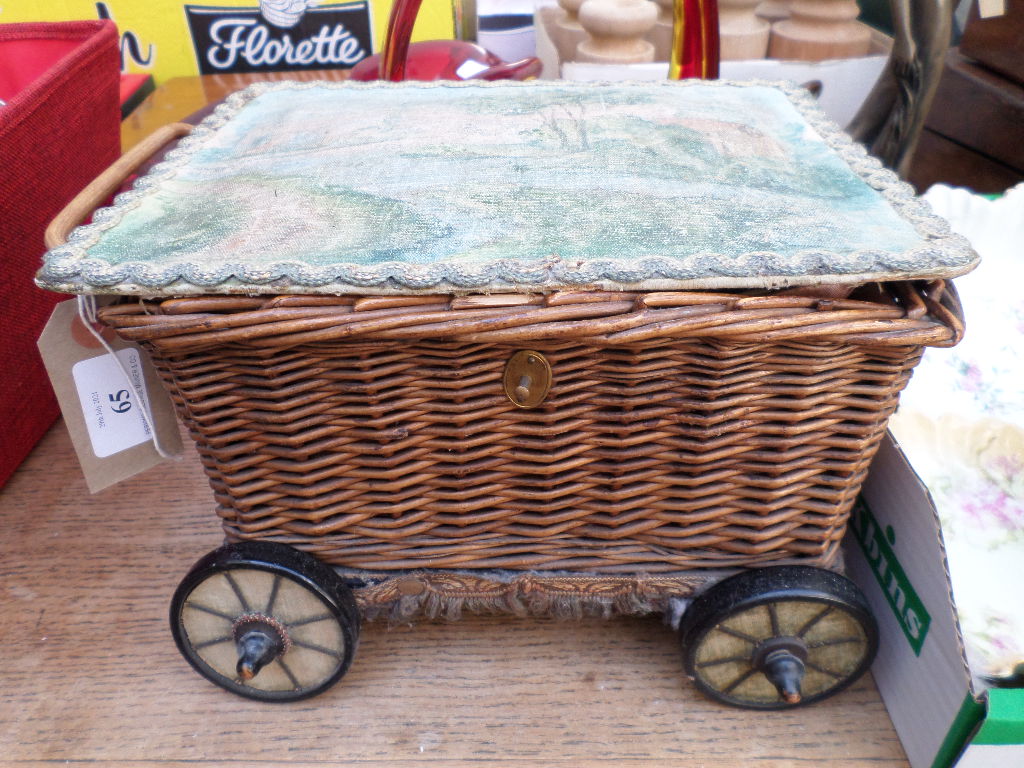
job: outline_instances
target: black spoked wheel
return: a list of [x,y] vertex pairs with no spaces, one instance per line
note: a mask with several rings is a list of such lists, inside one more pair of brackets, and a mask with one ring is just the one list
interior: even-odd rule
[[735,706],[759,709],[781,709],[817,702],[846,688],[868,669],[877,651],[878,629],[861,591],[851,581],[835,573],[812,567],[794,566],[749,570],[724,580],[697,598],[684,616],[680,629],[685,669],[700,690],[716,700]]
[[281,544],[248,542],[226,545],[201,558],[181,582],[173,597],[170,614],[172,634],[183,656],[202,675],[227,690],[248,698],[281,702],[304,699],[324,691],[343,676],[351,664],[359,634],[359,615],[352,593],[333,570],[311,556]]

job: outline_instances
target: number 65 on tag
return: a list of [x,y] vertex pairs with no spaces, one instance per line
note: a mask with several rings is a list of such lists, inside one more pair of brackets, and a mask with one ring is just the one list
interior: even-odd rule
[[130,393],[126,390],[120,390],[115,394],[108,395],[108,399],[115,404],[111,406],[112,410],[117,413],[125,413],[131,408]]
[[[151,434],[141,414],[141,409],[149,406],[144,403],[133,409],[134,394],[126,388],[122,371],[110,355],[100,355],[77,363],[71,368],[94,452],[98,458],[104,458],[151,439]],[[132,377],[134,383],[144,398],[147,392],[141,375],[142,363],[138,349],[126,348],[116,353]]]

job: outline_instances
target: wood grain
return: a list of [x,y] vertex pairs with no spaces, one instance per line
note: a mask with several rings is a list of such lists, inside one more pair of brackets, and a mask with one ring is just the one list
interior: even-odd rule
[[1021,126],[1024,121],[1024,85],[1007,80],[963,57],[955,47],[947,53],[943,73],[935,98],[936,108],[930,112],[926,121],[927,127],[953,141],[964,145],[994,161],[1024,174],[1024,148],[1021,141]]
[[912,184],[919,193],[923,193],[934,184],[940,183],[965,187],[979,194],[1001,194],[1024,179],[1024,173],[996,162],[986,156],[926,128],[922,132],[917,149],[907,175],[907,181]]
[[498,765],[701,765],[713,768],[796,766],[907,766],[902,751],[870,677],[834,699],[806,709],[778,715],[729,709],[704,699],[684,680],[674,634],[657,619],[565,622],[485,618],[408,626],[366,625],[353,669],[341,683],[316,699],[289,705],[258,704],[222,692],[192,672],[174,648],[165,617],[171,593],[192,562],[221,541],[210,490],[194,452],[92,497],[87,492],[62,423],[58,423],[0,494],[4,534],[0,544],[0,643],[5,655],[0,711],[0,765],[25,766],[52,764],[142,767],[183,763],[205,766],[272,765]]
[[1005,0],[1005,14],[984,19],[980,17],[979,3],[972,3],[963,35],[960,41],[959,50],[965,56],[994,71],[1003,75],[1019,84],[1024,84],[1024,0]]

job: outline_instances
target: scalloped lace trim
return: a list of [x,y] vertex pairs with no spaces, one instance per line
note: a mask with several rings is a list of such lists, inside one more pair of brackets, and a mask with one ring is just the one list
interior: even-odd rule
[[[319,88],[384,88],[537,87],[529,83],[440,81],[435,83],[269,82],[255,84],[230,96],[128,191],[117,196],[112,206],[98,209],[91,223],[74,229],[66,244],[47,252],[36,282],[43,287],[72,293],[185,294],[213,292],[246,293],[288,292],[305,293],[415,293],[445,291],[533,291],[585,286],[647,290],[726,288],[771,288],[814,283],[848,283],[884,279],[951,277],[968,272],[978,261],[968,241],[952,231],[910,187],[853,141],[826,116],[809,93],[788,83],[765,81],[744,82],[691,80],[643,84],[648,87],[705,87],[768,86],[783,92],[814,131],[866,184],[878,192],[922,239],[922,246],[900,253],[872,250],[838,253],[825,250],[804,251],[787,260],[771,252],[751,252],[736,258],[706,252],[683,258],[645,258],[628,265],[616,260],[597,260],[583,264],[554,257],[532,260],[499,260],[483,266],[452,263],[419,265],[388,261],[370,266],[339,264],[315,267],[290,260],[256,268],[241,262],[224,263],[214,268],[190,261],[159,267],[139,261],[113,265],[87,256],[89,248],[163,182],[173,177],[211,136],[254,98],[271,90]],[[573,88],[602,87],[600,83],[571,82]],[[544,85],[568,85],[562,81],[544,81]],[[751,275],[752,265],[763,274]]]

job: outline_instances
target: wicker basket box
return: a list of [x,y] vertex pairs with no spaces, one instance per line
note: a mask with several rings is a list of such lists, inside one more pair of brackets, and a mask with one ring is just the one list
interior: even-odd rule
[[[683,292],[399,298],[192,298],[122,305],[102,313],[124,338],[143,342],[152,351],[203,457],[229,538],[284,541],[335,565],[378,570],[421,568],[572,570],[590,572],[659,572],[804,560],[827,565],[835,556],[849,511],[884,429],[925,343],[951,343],[960,331],[954,309],[943,305],[940,281],[917,295],[879,294],[874,301]],[[522,349],[534,351],[551,366],[551,391],[541,406],[522,410],[506,395],[502,378],[509,359]],[[907,317],[900,298],[917,301],[920,318]]]
[[901,184],[823,119],[807,96],[786,87],[721,83],[606,86],[560,84],[257,86],[231,98],[135,187],[49,254],[39,280],[55,290],[123,294],[100,318],[149,350],[200,451],[229,541],[286,544],[338,569],[355,587],[363,613],[451,612],[452,605],[571,614],[589,606],[635,613],[667,608],[710,574],[780,563],[833,567],[850,510],[900,393],[926,346],[956,344],[964,327],[950,278],[973,267],[976,255]]

